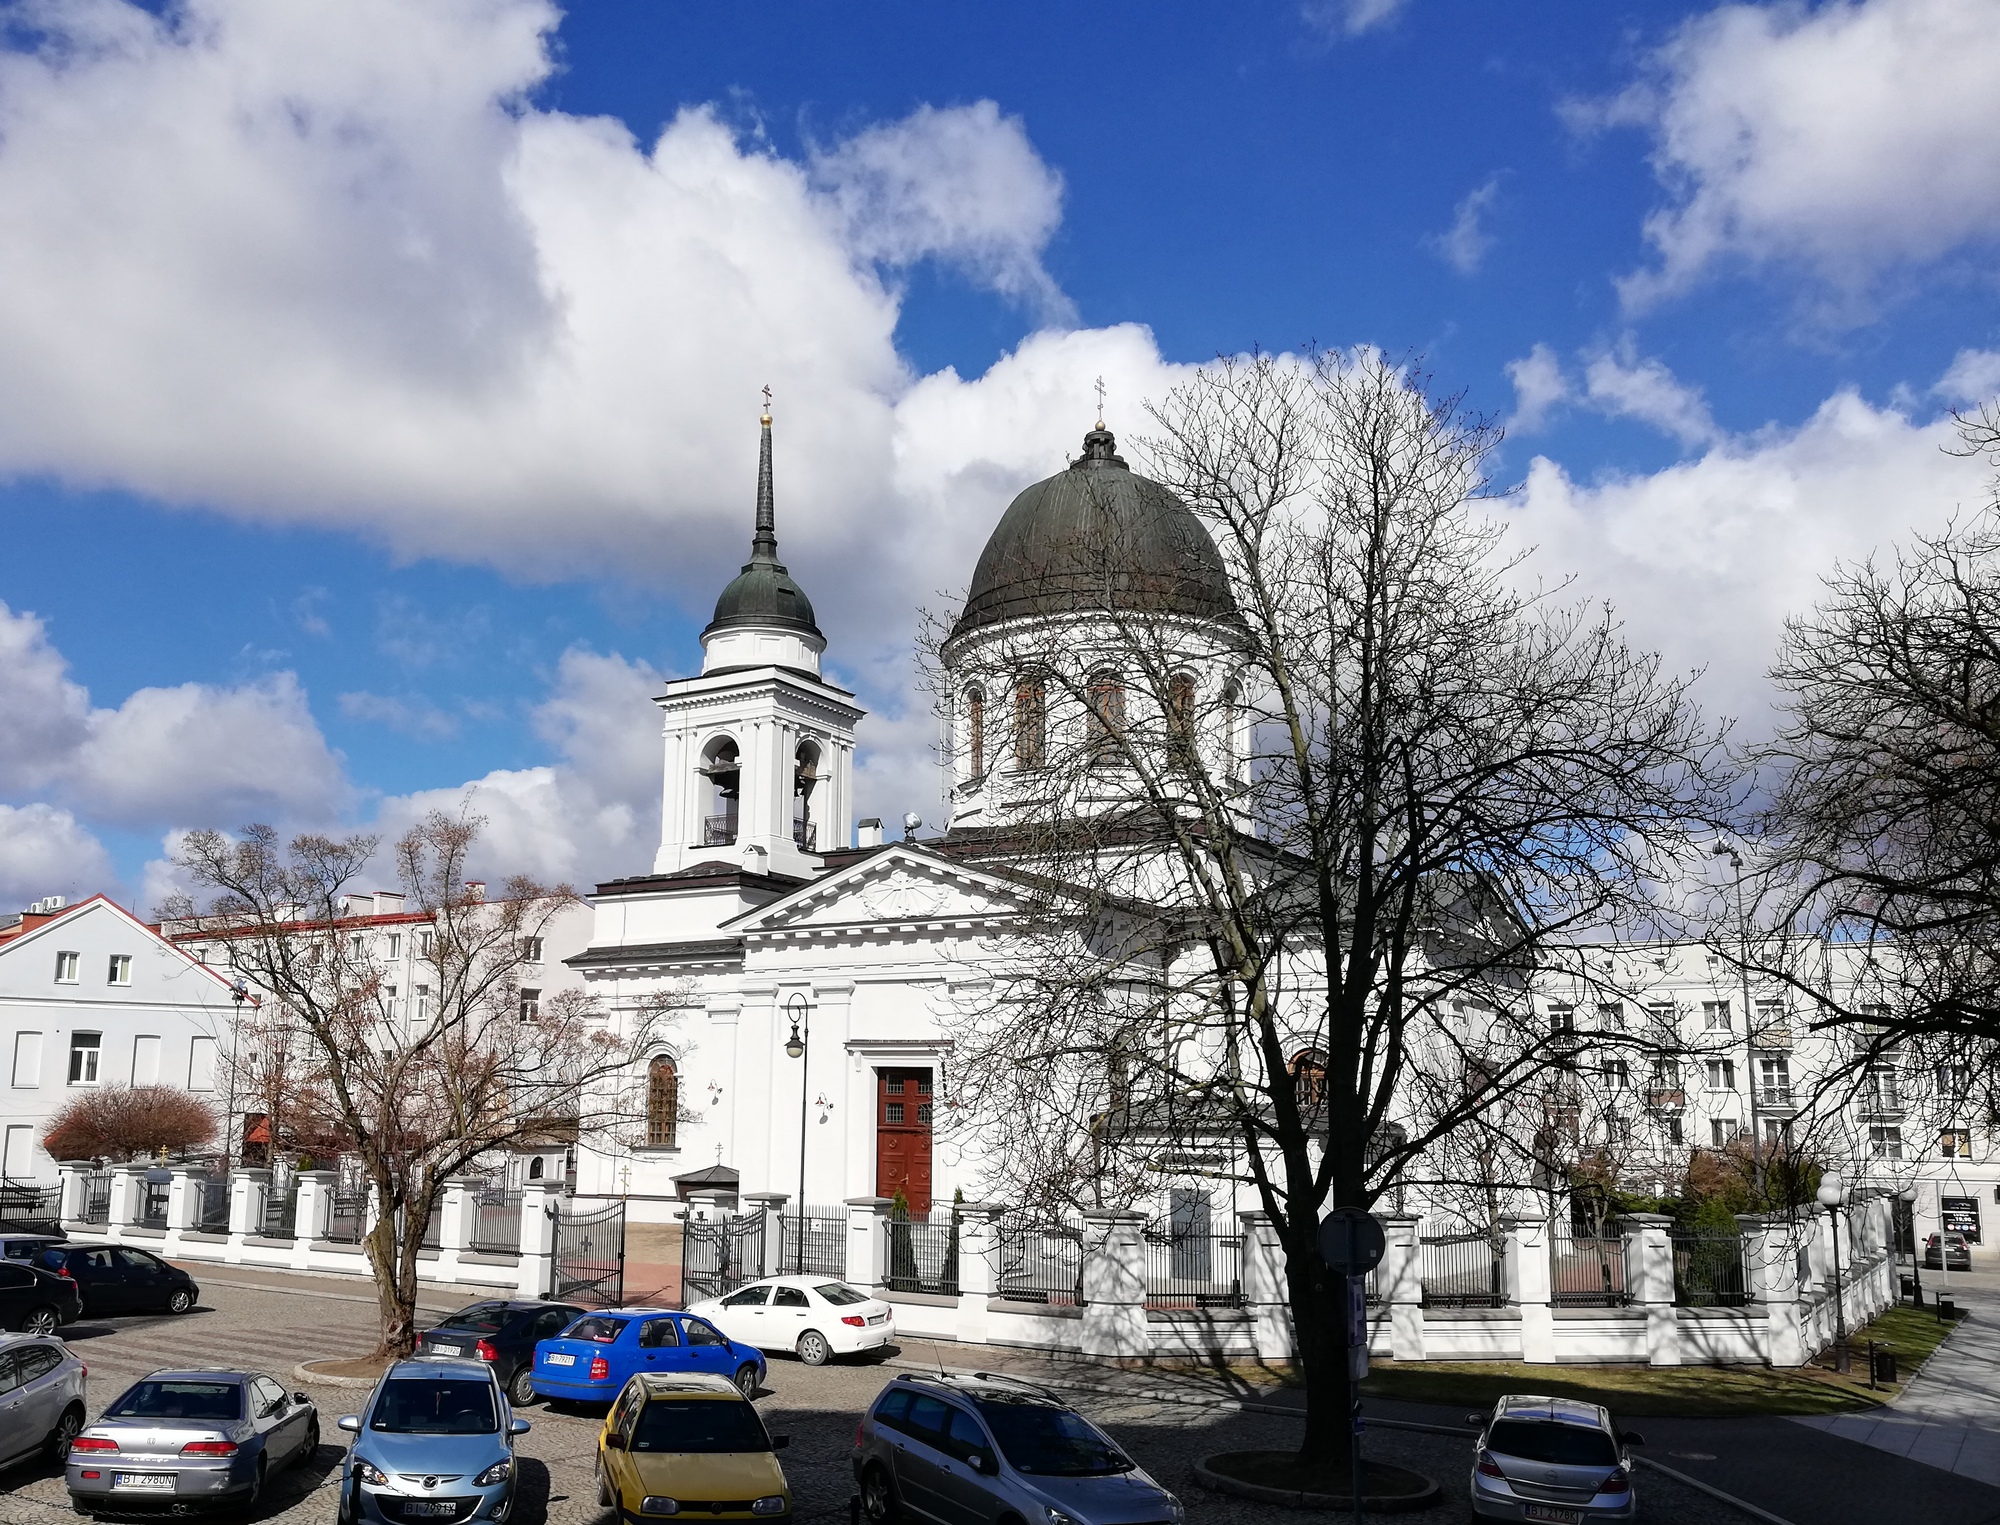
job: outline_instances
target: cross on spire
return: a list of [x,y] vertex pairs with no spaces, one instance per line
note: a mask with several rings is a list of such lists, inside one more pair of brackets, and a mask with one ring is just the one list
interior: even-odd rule
[[762,387],[763,406],[766,422],[768,419],[773,394],[771,387],[767,384]]
[[1097,395],[1098,410],[1098,417],[1096,427],[1101,430],[1105,427],[1104,420],[1104,406],[1107,389],[1101,374],[1094,383],[1094,389]]

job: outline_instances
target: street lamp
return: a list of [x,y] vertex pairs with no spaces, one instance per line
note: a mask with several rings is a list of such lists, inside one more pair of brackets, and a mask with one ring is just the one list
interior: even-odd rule
[[1835,1370],[1844,1374],[1848,1369],[1847,1331],[1844,1314],[1844,1298],[1840,1257],[1838,1211],[1845,1198],[1844,1184],[1838,1171],[1823,1172],[1817,1193],[1818,1202],[1829,1209],[1834,1267],[1836,1326]]
[[800,1137],[797,1208],[800,1231],[795,1237],[795,1274],[803,1275],[805,1208],[806,1124],[809,1064],[809,1004],[803,993],[795,992],[787,999],[786,1007],[792,1030],[783,1049],[788,1057],[802,1062],[799,1117]]
[[1742,874],[1743,862],[1739,853],[1726,841],[1716,841],[1711,855],[1727,858],[1734,873],[1739,941],[1739,967],[1746,1034],[1746,1052],[1754,1194],[1756,1210],[1765,1211],[1761,1129],[1758,1100],[1759,1070],[1750,994],[1748,921],[1745,905]]
[[1914,1306],[1921,1308],[1923,1304],[1921,1274],[1922,1252],[1917,1240],[1914,1211],[1917,1197],[1914,1187],[1905,1187],[1898,1194],[1899,1201],[1904,1204],[1910,1234],[1913,1271],[1913,1296]]

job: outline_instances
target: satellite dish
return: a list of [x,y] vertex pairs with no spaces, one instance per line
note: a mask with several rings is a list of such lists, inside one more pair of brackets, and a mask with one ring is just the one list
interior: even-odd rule
[[921,816],[914,812],[905,813],[903,820],[906,840],[912,840],[923,823]]

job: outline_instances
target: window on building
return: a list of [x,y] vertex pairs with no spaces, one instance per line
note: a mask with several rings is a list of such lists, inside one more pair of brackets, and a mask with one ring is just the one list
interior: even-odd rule
[[37,1031],[17,1031],[15,1035],[11,1084],[17,1088],[35,1088],[40,1086],[42,1045],[42,1034]]
[[1788,1058],[1781,1056],[1762,1056],[1757,1061],[1760,1091],[1760,1102],[1765,1105],[1789,1106],[1793,1100]]
[[653,1147],[675,1147],[677,1140],[677,1115],[678,1079],[676,1066],[671,1058],[663,1055],[653,1058],[648,1067],[647,1123],[647,1143]]
[[63,951],[56,954],[55,979],[57,983],[79,983],[80,954],[72,951]]
[[132,957],[124,954],[111,954],[108,960],[108,972],[107,983],[114,986],[130,986]]
[[1944,1129],[1940,1135],[1939,1152],[1943,1159],[1967,1160],[1971,1158],[1971,1148],[1970,1131],[1966,1129]]
[[1940,1063],[1936,1068],[1936,1087],[1939,1098],[1948,1101],[1963,1101],[1968,1094],[1970,1074],[1969,1066],[1962,1062]]
[[431,993],[428,985],[416,985],[414,989],[414,995],[412,1016],[415,1023],[420,1026],[428,1024],[431,1017]]
[[190,1041],[188,1088],[191,1092],[213,1092],[216,1088],[217,1056],[217,1042],[213,1037],[197,1036]]
[[1780,999],[1759,999],[1754,1004],[1757,1034],[1761,1037],[1777,1036],[1785,1030],[1787,1022],[1785,1003]]
[[1597,1012],[1601,1030],[1622,1030],[1625,1022],[1623,1002],[1606,1002],[1598,1005]]
[[138,1035],[134,1040],[132,1084],[138,1086],[158,1084],[161,1079],[161,1064],[162,1040],[158,1035]]
[[102,1051],[102,1033],[79,1031],[72,1033],[68,1077],[70,1085],[95,1085],[100,1083]]
[[1702,1001],[1703,1021],[1704,1031],[1733,1032],[1729,1000],[1724,1000]]
[[393,1022],[400,1017],[399,988],[393,984],[386,984],[382,988],[383,1011],[386,1019]]
[[1603,1076],[1606,1084],[1615,1090],[1623,1090],[1630,1086],[1630,1074],[1629,1063],[1624,1057],[1612,1057],[1605,1060],[1603,1066]]
[[1711,1141],[1712,1147],[1723,1148],[1736,1137],[1737,1127],[1735,1120],[1724,1118],[1715,1118],[1710,1120]]
[[531,1160],[527,1174],[529,1180],[542,1180],[545,1175],[545,1160],[538,1156]]
[[986,700],[983,688],[975,685],[967,689],[965,701],[967,761],[967,776],[971,781],[982,778],[986,770]]
[[1900,1160],[1904,1157],[1900,1127],[1889,1125],[1878,1125],[1868,1128],[1870,1157],[1888,1160]]
[[1606,1130],[1608,1143],[1616,1147],[1628,1147],[1631,1142],[1631,1127],[1630,1120],[1622,1114],[1613,1113],[1606,1116]]
[[1681,1086],[1681,1066],[1679,1060],[1668,1058],[1654,1060],[1651,1067],[1651,1084],[1654,1089],[1664,1091],[1678,1091]]
[[402,935],[398,933],[390,933],[387,939],[387,956],[391,961],[400,959],[402,955]]
[[1789,1148],[1792,1142],[1792,1118],[1765,1118],[1763,1122],[1765,1146],[1773,1148]]
[[1669,1143],[1676,1145],[1685,1145],[1683,1121],[1680,1115],[1675,1114],[1666,1117],[1666,1130]]
[[1015,688],[1014,721],[1014,751],[1016,768],[1035,769],[1046,765],[1046,732],[1047,714],[1045,681],[1039,678],[1028,678],[1020,681]]
[[1177,673],[1171,678],[1168,686],[1166,718],[1170,737],[1176,741],[1187,742],[1193,737],[1196,699],[1196,686],[1193,678],[1185,673]]
[[1121,761],[1120,741],[1125,732],[1126,710],[1126,686],[1115,672],[1101,671],[1091,676],[1087,691],[1086,724],[1086,742],[1089,760],[1093,766],[1109,766]]
[[538,1022],[541,991],[537,989],[523,988],[520,992],[520,1018],[525,1024]]
[[1863,1103],[1867,1110],[1881,1112],[1900,1110],[1900,1088],[1897,1070],[1893,1065],[1873,1064],[1867,1067],[1863,1079]]
[[351,934],[348,940],[348,945],[350,956],[357,960],[363,958],[366,953],[366,938],[364,934]]
[[521,954],[522,962],[531,966],[540,966],[543,961],[543,940],[540,936],[521,939]]
[[1707,1088],[1711,1090],[1731,1091],[1735,1089],[1736,1081],[1733,1060],[1725,1059],[1708,1059],[1706,1063]]
[[1567,1004],[1553,1004],[1549,1009],[1550,1031],[1556,1034],[1566,1034],[1575,1032],[1575,1019],[1574,1008]]
[[1310,1049],[1294,1055],[1289,1066],[1296,1099],[1301,1108],[1310,1109],[1319,1107],[1324,1100],[1327,1076],[1327,1055],[1319,1049]]

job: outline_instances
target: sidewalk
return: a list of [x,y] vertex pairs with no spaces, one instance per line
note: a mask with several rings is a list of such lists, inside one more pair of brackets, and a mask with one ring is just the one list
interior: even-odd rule
[[1954,1277],[1949,1296],[1970,1312],[1896,1400],[1879,1410],[1863,1414],[1796,1418],[1794,1422],[1991,1485],[2000,1487],[2000,1294],[1968,1285],[1970,1277]]

